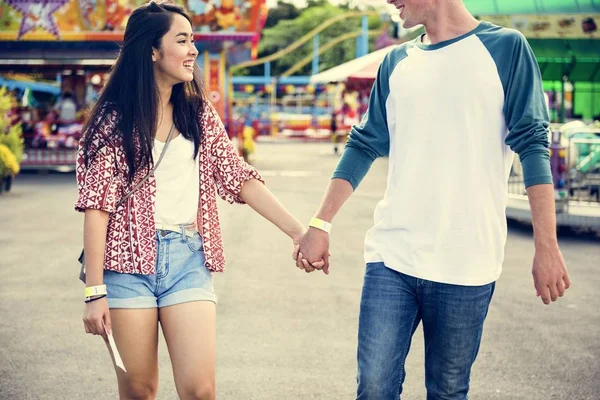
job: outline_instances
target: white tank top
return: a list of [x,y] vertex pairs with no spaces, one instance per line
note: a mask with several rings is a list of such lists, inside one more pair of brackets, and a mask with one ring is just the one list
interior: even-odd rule
[[[155,223],[169,225],[188,224],[195,223],[197,214],[199,198],[199,156],[194,159],[194,142],[187,139],[180,134],[171,141],[160,164],[154,173],[156,181]],[[155,139],[153,149],[153,159],[157,161],[166,143]]]

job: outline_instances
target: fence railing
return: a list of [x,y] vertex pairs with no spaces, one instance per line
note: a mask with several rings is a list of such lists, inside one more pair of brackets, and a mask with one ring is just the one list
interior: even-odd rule
[[[572,201],[595,203],[600,203],[600,139],[569,138],[566,150],[566,166],[564,183],[564,187],[560,188],[565,192],[566,199]],[[526,195],[521,163],[518,156],[516,156],[511,170],[508,182],[508,193],[514,195]]]
[[570,167],[567,173],[567,181],[566,186],[569,192],[569,198],[577,201],[592,202],[596,202],[600,203],[600,139],[569,138],[567,165]]

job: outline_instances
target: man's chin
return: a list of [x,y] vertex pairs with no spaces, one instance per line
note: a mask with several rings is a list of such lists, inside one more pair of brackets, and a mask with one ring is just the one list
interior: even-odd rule
[[410,19],[405,19],[407,20],[402,20],[402,27],[405,29],[410,29],[418,25],[418,24],[412,22]]

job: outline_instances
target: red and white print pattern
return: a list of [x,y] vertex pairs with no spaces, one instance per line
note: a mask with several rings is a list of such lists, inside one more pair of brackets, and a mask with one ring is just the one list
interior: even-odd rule
[[[154,274],[156,255],[154,211],[155,207],[156,183],[153,175],[123,204],[116,208],[120,198],[145,176],[146,171],[139,171],[131,184],[127,181],[128,168],[124,152],[116,131],[117,114],[108,115],[93,136],[83,138],[91,141],[89,149],[89,165],[85,167],[82,140],[79,148],[76,166],[78,189],[78,197],[75,210],[96,209],[110,212],[105,252],[104,269],[124,273]],[[256,170],[243,161],[232,144],[218,115],[208,102],[200,121],[203,126],[203,134],[200,147],[199,165],[200,192],[197,216],[197,226],[203,240],[207,268],[214,272],[223,272],[225,261],[216,198],[216,194],[230,203],[245,203],[240,196],[242,184],[249,179],[263,180]]]

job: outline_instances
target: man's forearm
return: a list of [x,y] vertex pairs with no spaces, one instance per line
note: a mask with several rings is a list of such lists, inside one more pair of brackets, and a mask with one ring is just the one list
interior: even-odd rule
[[353,192],[353,187],[347,180],[341,179],[332,179],[329,185],[325,196],[318,211],[315,216],[330,223],[345,202]]
[[556,222],[554,189],[552,184],[540,184],[528,187],[527,190],[532,217],[532,221],[534,232],[534,239],[536,247],[557,247]]

